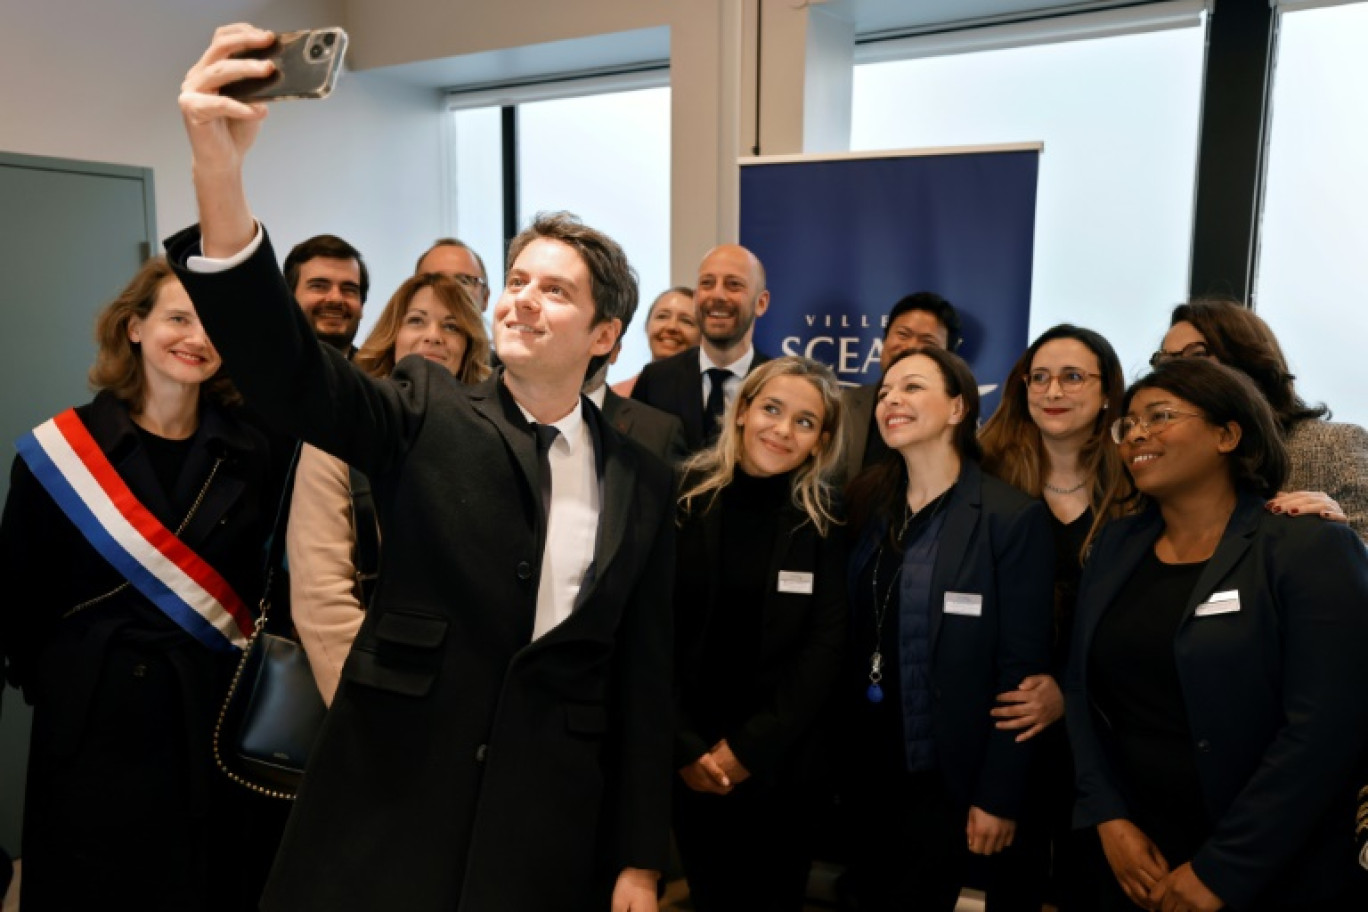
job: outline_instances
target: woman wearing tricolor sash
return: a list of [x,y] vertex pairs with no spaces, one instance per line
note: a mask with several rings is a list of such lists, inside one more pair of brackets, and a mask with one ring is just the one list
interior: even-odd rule
[[210,752],[215,714],[252,625],[270,516],[266,440],[234,413],[235,394],[184,290],[162,259],[150,260],[96,320],[98,352],[90,377],[96,399],[55,417],[20,440],[0,530],[0,562],[7,595],[0,603],[0,644],[8,676],[35,708],[24,806],[22,903],[26,912],[121,907],[183,911],[254,908],[261,875],[252,873],[251,801],[261,801],[217,774]]

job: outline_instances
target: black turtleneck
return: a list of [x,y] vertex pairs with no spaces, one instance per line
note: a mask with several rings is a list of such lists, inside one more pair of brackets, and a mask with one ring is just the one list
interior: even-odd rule
[[749,476],[738,468],[731,484],[721,492],[717,505],[721,566],[713,568],[680,568],[681,572],[710,572],[718,574],[717,601],[710,616],[702,654],[704,673],[700,678],[706,735],[715,739],[756,712],[762,698],[756,675],[761,647],[764,599],[776,580],[770,579],[772,556],[779,531],[781,509],[791,496],[792,473],[762,478]]

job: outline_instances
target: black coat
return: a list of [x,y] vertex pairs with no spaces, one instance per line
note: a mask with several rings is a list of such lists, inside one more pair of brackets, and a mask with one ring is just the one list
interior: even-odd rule
[[[1173,644],[1211,835],[1192,859],[1167,859],[1173,867],[1190,860],[1198,877],[1230,907],[1241,909],[1258,902],[1309,903],[1337,893],[1355,875],[1354,798],[1368,762],[1368,568],[1364,547],[1348,527],[1314,519],[1270,515],[1258,496],[1243,495],[1191,596]],[[1077,827],[1128,817],[1125,782],[1120,781],[1099,737],[1102,722],[1091,707],[1087,657],[1100,619],[1164,529],[1157,508],[1146,512],[1109,523],[1100,534],[1084,568],[1066,694],[1066,714],[1078,772]],[[1215,593],[1238,592],[1238,610],[1198,616],[1197,609]]]
[[[243,884],[242,867],[225,879],[220,855],[231,851],[241,865],[247,814],[258,799],[218,774],[211,755],[212,728],[236,658],[212,651],[178,627],[132,587],[63,619],[68,609],[110,592],[124,580],[65,516],[19,457],[15,460],[0,535],[0,573],[8,583],[0,609],[0,638],[10,677],[34,706],[24,825],[23,905],[36,909],[99,908],[118,895],[134,897],[148,909],[252,908],[256,898],[233,895]],[[217,456],[224,458],[181,540],[215,568],[250,606],[257,601],[271,506],[267,490],[268,458],[262,436],[219,409],[206,404],[174,498],[187,505],[203,487]],[[175,530],[184,518],[161,488],[124,404],[106,392],[76,411],[127,486],[167,528]]]
[[[1026,676],[1050,672],[1054,559],[1053,541],[1045,505],[982,471],[977,463],[966,462],[948,501],[931,582],[931,632],[932,731],[939,768],[953,798],[966,807],[972,805],[1001,818],[1019,819],[1035,740],[1017,743],[1017,732],[998,730],[990,714],[1000,693],[1016,689]],[[851,586],[875,555],[885,531],[877,522],[863,533],[851,557]],[[982,596],[978,617],[944,612],[947,592]],[[855,669],[857,680],[868,674],[867,663]],[[861,647],[855,653],[864,664],[869,653]]]
[[[632,398],[679,418],[683,424],[686,444],[690,455],[705,448],[707,434],[704,425],[701,364],[698,347],[694,347],[667,358],[647,364],[638,377],[632,391]],[[751,371],[771,359],[757,350],[751,364]]]
[[688,455],[681,423],[677,417],[640,402],[622,397],[609,388],[605,388],[602,413],[607,422],[621,435],[635,440],[670,466],[679,465]]
[[[733,730],[705,736],[716,725],[699,716],[694,694],[710,671],[701,661],[709,638],[728,636],[729,619],[719,611],[721,566],[722,508],[716,502],[706,509],[707,496],[684,518],[678,535],[677,566],[686,570],[675,577],[677,691],[675,765],[677,769],[700,758],[719,737],[725,737],[739,761],[759,781],[787,784],[819,780],[826,771],[829,750],[818,723],[831,704],[844,653],[847,616],[845,586],[846,545],[843,526],[832,526],[825,537],[789,499],[779,511],[776,539],[756,542],[750,558],[767,566],[759,649],[755,657],[756,684],[763,694],[754,712]],[[811,574],[811,593],[781,592],[778,585],[780,572]]]
[[[534,436],[498,375],[475,387],[460,386],[444,370],[416,357],[403,360],[390,380],[372,380],[315,339],[282,279],[268,241],[246,263],[214,276],[179,271],[203,322],[250,402],[287,431],[363,470],[371,480],[385,540],[384,567],[303,783],[262,905],[265,910],[464,910],[579,909],[607,899],[604,889],[622,867],[664,867],[670,781],[671,579],[674,541],[670,470],[587,411],[601,444],[603,497],[594,574],[569,619],[531,643],[540,564],[540,511]],[[167,241],[173,265],[199,245],[193,230]]]

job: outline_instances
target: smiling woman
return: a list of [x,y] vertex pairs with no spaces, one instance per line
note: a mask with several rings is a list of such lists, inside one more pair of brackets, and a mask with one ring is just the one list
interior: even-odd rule
[[1286,909],[1364,909],[1368,880],[1357,864],[1352,840],[1354,796],[1368,766],[1368,667],[1361,659],[1368,650],[1368,554],[1349,528],[1315,518],[1274,515],[1263,502],[1281,487],[1288,469],[1287,455],[1272,411],[1247,376],[1206,359],[1187,358],[1162,363],[1125,393],[1124,414],[1112,424],[1122,458],[1142,498],[1142,512],[1111,522],[1100,532],[1082,578],[1065,709],[1078,767],[1078,821],[1097,828],[1112,876],[1102,877],[1103,894],[1089,908]]
[[887,365],[879,386],[875,420],[891,454],[853,481],[850,491],[854,547],[848,573],[853,633],[842,690],[849,727],[846,754],[852,761],[841,777],[857,834],[852,856],[855,887],[862,907],[953,910],[972,854],[995,855],[1012,843],[1023,805],[1035,741],[993,724],[997,694],[1049,669],[1052,540],[1044,504],[979,469],[977,381],[961,358],[937,347],[906,350]]
[[[220,360],[183,288],[163,259],[148,261],[98,319],[94,401],[55,417],[21,440],[0,530],[0,568],[10,592],[0,607],[0,637],[9,678],[35,707],[25,802],[22,902],[25,908],[94,909],[130,896],[150,908],[197,910],[254,908],[278,833],[252,832],[252,796],[219,775],[209,754],[212,721],[253,620],[250,609],[259,595],[262,551],[269,506],[267,442],[235,412],[236,393],[219,372]],[[237,858],[234,878],[209,876],[225,853]]]
[[[286,540],[290,577],[291,615],[324,702],[331,705],[347,655],[365,617],[367,595],[374,587],[379,565],[379,530],[367,480],[340,460],[308,444],[302,444],[297,465]],[[488,376],[489,346],[475,298],[468,287],[440,273],[425,273],[407,279],[390,299],[354,362],[373,377],[388,377],[396,363],[416,354],[448,371],[461,383],[476,383]],[[374,528],[358,539],[357,522],[368,522]]]
[[687,464],[681,494],[675,594],[677,668],[675,830],[694,906],[701,911],[740,909],[801,910],[816,817],[830,779],[824,718],[839,670],[846,625],[844,582],[845,546],[830,478],[841,449],[842,421],[838,384],[830,369],[810,360],[788,357],[766,362],[748,375],[724,420],[719,442]]

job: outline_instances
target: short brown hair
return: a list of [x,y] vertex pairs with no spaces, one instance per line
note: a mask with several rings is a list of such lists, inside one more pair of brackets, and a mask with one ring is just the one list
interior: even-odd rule
[[413,276],[405,281],[386,304],[369,336],[355,357],[355,363],[373,377],[388,377],[395,365],[395,348],[398,331],[413,299],[422,288],[430,288],[438,300],[458,322],[468,344],[461,365],[454,375],[461,383],[473,383],[488,377],[490,345],[479,314],[479,308],[464,285],[442,274],[426,273]]
[[[125,403],[137,414],[142,408],[146,391],[146,382],[140,348],[129,339],[129,324],[134,319],[146,319],[153,309],[161,288],[171,282],[180,283],[164,257],[157,257],[147,260],[115,300],[104,307],[97,317],[95,328],[96,359],[88,375],[89,384],[96,392],[106,390]],[[203,385],[201,390],[213,400],[224,405],[235,405],[242,399],[221,369]]]
[[[537,214],[532,224],[519,233],[510,244],[507,262],[509,270],[524,249],[534,240],[545,239],[560,241],[575,249],[585,264],[591,276],[591,292],[595,307],[594,326],[615,319],[621,322],[619,338],[626,330],[637,307],[638,297],[637,276],[620,245],[605,234],[584,224],[579,218],[568,212],[543,212]],[[592,357],[585,376],[592,376],[610,356],[606,354]]]

